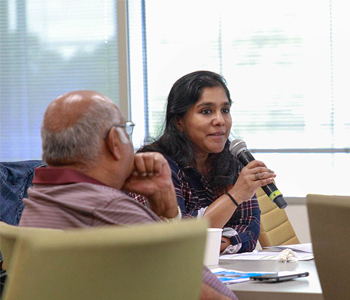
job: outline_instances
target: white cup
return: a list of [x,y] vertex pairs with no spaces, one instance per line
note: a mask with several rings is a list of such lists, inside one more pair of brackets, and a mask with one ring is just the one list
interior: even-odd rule
[[218,265],[220,252],[221,241],[222,233],[222,229],[218,228],[208,228],[207,230],[206,249],[205,247],[204,264],[207,265]]

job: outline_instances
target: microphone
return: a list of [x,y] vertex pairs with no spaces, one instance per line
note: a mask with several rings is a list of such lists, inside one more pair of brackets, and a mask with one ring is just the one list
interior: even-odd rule
[[[236,140],[232,141],[229,148],[232,155],[239,159],[244,166],[248,165],[247,164],[255,159],[252,155],[247,148],[246,143],[243,141],[239,139],[234,139]],[[261,186],[264,191],[269,197],[280,209],[284,209],[287,205],[287,203],[283,197],[282,193],[279,191],[274,183],[269,184],[265,186]]]

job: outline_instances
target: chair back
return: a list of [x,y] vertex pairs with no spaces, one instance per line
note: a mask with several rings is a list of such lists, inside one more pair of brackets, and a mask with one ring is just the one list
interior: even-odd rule
[[5,284],[4,300],[54,300],[63,299],[86,300],[102,300],[119,299],[123,300],[146,299],[199,299],[203,268],[203,261],[206,235],[207,221],[203,220],[192,219],[182,221],[178,223],[157,223],[145,225],[123,226],[113,226],[93,228],[71,229],[48,234],[35,234],[21,237],[16,241],[11,260],[11,271]]
[[10,225],[4,222],[0,222],[0,249],[3,256],[4,266],[6,270],[7,274],[11,273],[11,266],[12,256],[16,243],[21,237],[39,234],[43,235],[45,233],[49,235],[54,232],[61,231],[56,229],[36,228],[19,227],[14,225]]
[[323,293],[324,300],[344,300],[349,299],[350,291],[349,279],[350,275],[350,261],[349,257],[350,241],[349,237],[350,219],[350,196],[335,196],[327,195],[307,194],[307,206],[312,244],[315,262],[319,278]]
[[259,205],[261,212],[261,226],[259,238],[259,242],[262,247],[266,247],[284,245],[299,244],[300,242],[286,213],[284,209],[280,209],[266,194],[260,187],[256,192],[257,197]]

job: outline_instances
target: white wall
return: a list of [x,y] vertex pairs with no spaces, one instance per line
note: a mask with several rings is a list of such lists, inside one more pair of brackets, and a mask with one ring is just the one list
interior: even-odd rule
[[309,227],[309,223],[306,204],[296,205],[292,204],[294,205],[288,205],[285,210],[292,225],[301,244],[302,243],[310,243],[311,241],[311,237]]

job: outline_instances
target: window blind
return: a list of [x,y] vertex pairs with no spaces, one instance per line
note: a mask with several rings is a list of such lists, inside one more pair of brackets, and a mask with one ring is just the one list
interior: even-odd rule
[[116,25],[116,2],[112,0],[96,1],[88,0],[0,0],[0,50],[0,157],[2,161],[11,161],[29,159],[41,159],[40,125],[47,105],[58,96],[69,91],[84,89],[95,90],[107,95],[118,104],[118,65]]

